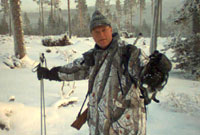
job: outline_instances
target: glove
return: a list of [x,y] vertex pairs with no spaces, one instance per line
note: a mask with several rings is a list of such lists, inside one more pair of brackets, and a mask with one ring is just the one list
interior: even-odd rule
[[163,54],[156,50],[157,51],[153,51],[155,52],[149,56],[150,60],[149,62],[150,66],[150,67],[155,68],[159,69],[157,70],[163,73],[167,73],[171,70],[172,66],[172,65],[169,59]]
[[55,67],[50,70],[47,68],[41,67],[39,63],[37,70],[37,76],[38,80],[41,80],[43,77],[43,79],[47,79],[52,80],[61,81],[61,80],[58,75],[58,70],[59,72],[60,67]]
[[41,66],[39,63],[37,70],[37,76],[38,80],[44,79],[48,79],[48,75],[50,71],[49,70],[49,69],[42,67]]

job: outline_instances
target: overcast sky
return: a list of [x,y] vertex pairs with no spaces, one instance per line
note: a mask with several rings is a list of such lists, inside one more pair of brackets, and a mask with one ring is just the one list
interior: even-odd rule
[[[38,9],[38,7],[35,1],[34,3],[33,0],[20,0],[22,1],[22,5],[21,6],[22,10],[27,12],[30,11],[37,11]],[[60,5],[61,9],[67,9],[67,0],[61,0],[61,4]],[[96,1],[97,0],[86,0],[88,6],[94,6]],[[74,1],[76,0],[70,0],[71,3],[70,4],[71,8],[75,8],[76,5]],[[115,1],[115,0],[111,0],[111,4],[116,2]],[[121,0],[122,2],[125,0]]]
[[[34,3],[33,0],[20,0],[22,1],[22,5],[21,6],[22,10],[27,12],[38,11],[38,6],[35,1]],[[67,9],[67,0],[61,0],[61,4],[60,5],[61,9]],[[88,6],[94,6],[96,1],[97,0],[86,0]],[[166,1],[171,2],[172,2],[172,6],[174,2],[175,1],[177,2],[175,3],[185,1],[183,0],[163,0],[164,4]],[[70,4],[71,8],[75,8],[76,5],[74,1],[76,0],[70,0],[71,3]],[[111,3],[109,4],[115,4],[115,1],[117,0],[110,0]],[[120,0],[121,2],[122,5],[124,1],[124,0]],[[146,0],[146,2],[151,2],[151,0]]]

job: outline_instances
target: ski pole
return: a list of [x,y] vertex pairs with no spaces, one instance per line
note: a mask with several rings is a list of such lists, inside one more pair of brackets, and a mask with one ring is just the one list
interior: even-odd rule
[[[44,83],[43,76],[40,81],[40,108],[41,106],[40,110],[41,108],[41,114],[40,112],[41,118],[41,135],[43,135],[44,132],[44,135],[46,135],[46,120],[45,107],[45,103],[44,88]],[[43,53],[41,53],[39,58],[40,60],[40,66],[43,67],[44,67],[44,62],[46,65],[46,60]]]

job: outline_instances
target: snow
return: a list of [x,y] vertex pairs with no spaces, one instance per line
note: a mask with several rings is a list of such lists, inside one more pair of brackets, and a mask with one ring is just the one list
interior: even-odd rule
[[[80,55],[94,46],[94,42],[92,38],[79,38],[73,37],[70,41],[73,45],[62,47],[44,47],[41,43],[43,37],[37,36],[24,36],[27,51],[27,55],[23,59],[19,61],[23,67],[11,69],[3,63],[8,59],[12,64],[14,51],[13,38],[6,35],[0,35],[0,114],[0,125],[3,124],[7,126],[2,131],[0,127],[0,135],[36,135],[40,134],[40,83],[37,79],[36,73],[33,73],[32,70],[39,60],[39,53],[44,53],[47,60],[47,64],[49,68],[64,65],[76,58],[82,56]],[[156,96],[162,102],[158,104],[153,102],[147,107],[147,135],[200,135],[200,82],[187,79],[183,76],[187,75],[182,71],[173,69],[170,74],[167,86]],[[60,82],[44,80],[45,100],[46,108],[47,135],[89,135],[87,123],[78,131],[70,126],[74,120],[75,120],[87,92],[87,80],[67,82]],[[143,49],[149,55],[149,50],[150,38],[141,38],[137,44],[138,47]],[[170,37],[166,38],[158,38],[158,49],[161,50],[163,46],[170,42]],[[124,39],[129,43],[133,43],[135,39],[134,37],[129,39]],[[165,54],[169,57],[171,57],[173,52],[167,51]],[[45,52],[47,49],[51,49],[50,53]],[[63,103],[65,107],[60,107]]]

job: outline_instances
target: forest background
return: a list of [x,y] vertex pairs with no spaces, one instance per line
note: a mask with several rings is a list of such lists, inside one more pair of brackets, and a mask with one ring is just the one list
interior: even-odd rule
[[[91,15],[95,9],[99,9],[109,18],[113,25],[118,31],[123,32],[125,31],[134,35],[140,32],[142,32],[145,37],[150,37],[151,30],[151,26],[153,15],[153,1],[151,0],[94,0],[69,0],[70,3],[71,27],[72,34],[81,37],[86,37],[90,36],[88,28],[89,23]],[[65,33],[69,31],[68,14],[68,0],[30,0],[21,0],[22,17],[23,23],[24,35],[57,35]],[[162,26],[160,26],[162,30],[162,34],[159,36],[168,36],[173,33],[175,27],[173,23],[175,14],[177,10],[181,8],[184,0],[163,0],[162,9]],[[0,19],[0,34],[6,34],[11,33],[10,29],[9,4],[9,0],[1,0]],[[41,27],[44,22],[44,31],[43,32]],[[42,23],[42,17],[45,19]]]

